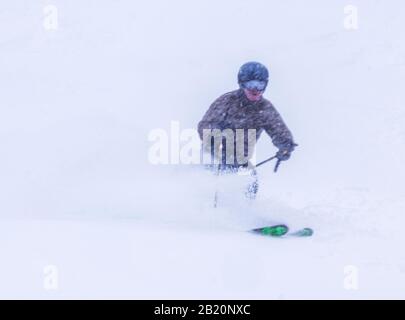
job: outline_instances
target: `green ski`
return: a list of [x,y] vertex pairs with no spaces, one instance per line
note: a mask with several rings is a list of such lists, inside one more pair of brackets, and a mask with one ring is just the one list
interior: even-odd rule
[[275,237],[281,237],[287,234],[289,230],[289,228],[285,225],[274,225],[276,226],[271,226],[255,229],[252,230],[253,233],[259,234],[264,236]]
[[258,234],[263,236],[280,238],[281,237],[285,236],[292,237],[311,237],[314,233],[314,231],[310,228],[306,228],[290,233],[289,234],[289,230],[288,226],[284,225],[275,225],[273,226],[269,226],[261,228],[251,230],[253,233]]

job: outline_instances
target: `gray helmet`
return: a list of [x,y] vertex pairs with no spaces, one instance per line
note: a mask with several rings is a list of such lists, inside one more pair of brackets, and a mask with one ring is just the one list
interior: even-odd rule
[[261,91],[263,91],[266,89],[269,79],[269,72],[267,68],[263,64],[256,62],[248,62],[241,67],[238,74],[238,82],[241,88],[254,89]]

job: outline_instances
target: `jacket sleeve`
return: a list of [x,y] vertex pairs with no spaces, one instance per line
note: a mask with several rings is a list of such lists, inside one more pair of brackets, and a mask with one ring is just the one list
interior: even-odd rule
[[[211,154],[211,159],[220,157],[222,153],[221,148],[223,139],[222,134],[222,130],[226,129],[227,125],[225,120],[227,116],[227,96],[225,95],[216,100],[210,107],[198,125],[198,131],[200,138],[202,141],[202,149],[203,153]],[[204,130],[209,130],[209,132],[206,132],[204,136]]]
[[278,149],[283,150],[287,150],[292,151],[295,145],[293,137],[291,132],[286,125],[278,112],[270,102],[266,112],[264,129],[271,138],[273,143]]
[[201,140],[203,140],[203,130],[206,129],[212,130],[213,129],[223,129],[223,124],[225,116],[223,100],[222,97],[218,99],[210,106],[210,107],[198,125],[198,132]]

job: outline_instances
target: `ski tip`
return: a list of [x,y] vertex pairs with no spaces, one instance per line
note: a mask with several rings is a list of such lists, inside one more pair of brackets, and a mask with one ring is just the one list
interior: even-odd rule
[[303,229],[291,234],[292,236],[303,237],[310,237],[314,235],[314,230],[310,228],[305,228]]

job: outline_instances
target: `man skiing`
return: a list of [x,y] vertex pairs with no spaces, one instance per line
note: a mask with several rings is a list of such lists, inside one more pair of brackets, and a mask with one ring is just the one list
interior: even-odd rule
[[239,89],[221,96],[212,104],[198,125],[198,131],[203,144],[203,151],[209,153],[213,159],[216,159],[218,172],[237,173],[242,168],[251,170],[251,174],[254,178],[254,182],[248,187],[247,196],[254,199],[258,190],[258,183],[256,170],[249,160],[252,158],[256,142],[264,130],[271,138],[273,143],[279,150],[276,156],[279,162],[288,160],[296,145],[292,135],[272,103],[263,97],[269,81],[269,71],[265,66],[257,62],[250,62],[243,65],[240,69],[238,76]]

